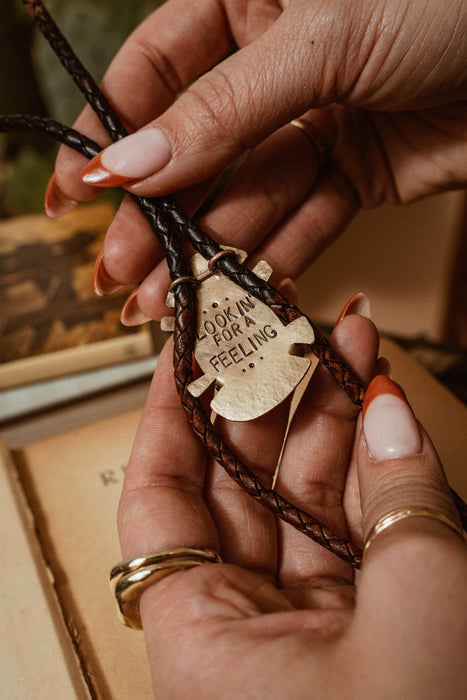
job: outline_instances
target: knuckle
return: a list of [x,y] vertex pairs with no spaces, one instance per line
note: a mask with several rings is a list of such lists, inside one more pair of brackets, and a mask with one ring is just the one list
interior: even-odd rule
[[169,58],[166,54],[157,47],[141,38],[137,39],[137,52],[151,65],[158,80],[162,83],[173,99],[183,88],[183,81],[173,62]]
[[[227,145],[236,146],[236,152],[245,150],[250,146],[245,141],[244,135],[247,131],[245,124],[249,117],[244,112],[244,106],[249,104],[248,94],[249,88],[232,82],[226,72],[217,67],[194,83],[179,100],[179,106],[191,127],[186,133],[187,137],[193,138],[193,133],[208,136],[211,141],[214,137]],[[193,143],[183,145],[189,148]]]

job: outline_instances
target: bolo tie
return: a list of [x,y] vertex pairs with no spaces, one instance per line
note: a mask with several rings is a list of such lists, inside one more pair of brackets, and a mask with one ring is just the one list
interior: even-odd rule
[[[290,394],[313,363],[304,356],[306,348],[311,348],[315,364],[322,363],[356,406],[361,407],[365,389],[359,378],[333,348],[314,322],[268,283],[270,269],[264,261],[251,270],[243,264],[246,254],[233,248],[219,246],[171,196],[156,198],[142,197],[131,195],[147,219],[162,248],[170,273],[169,297],[175,310],[172,321],[165,320],[163,326],[174,333],[173,365],[175,385],[185,413],[194,431],[206,450],[249,495],[277,516],[345,561],[359,568],[362,556],[361,549],[329,529],[310,514],[295,506],[256,476],[253,470],[241,462],[234,452],[220,437],[200,398],[201,393],[219,377],[225,378],[211,405],[217,413],[231,419],[250,420],[270,410]],[[22,0],[23,4],[67,71],[97,115],[113,142],[128,135],[114,110],[92,77],[75,54],[41,0]],[[0,116],[0,132],[27,131],[49,136],[91,159],[102,150],[99,145],[74,129],[44,117],[24,115]],[[467,506],[457,494],[452,492],[465,529],[467,522]],[[187,261],[182,242],[190,243],[195,251],[192,261]],[[194,356],[205,374],[194,380]],[[269,387],[264,396],[257,388],[266,383]],[[285,348],[285,352],[274,352],[273,347]],[[227,376],[236,378],[230,385]]]

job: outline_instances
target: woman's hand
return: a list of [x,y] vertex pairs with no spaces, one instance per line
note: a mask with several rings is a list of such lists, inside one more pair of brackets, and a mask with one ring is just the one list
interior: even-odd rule
[[[175,192],[188,211],[193,212],[220,173],[247,150],[248,157],[201,224],[220,242],[248,250],[254,260],[265,257],[275,270],[274,285],[284,277],[296,278],[327,245],[339,234],[360,207],[372,207],[385,202],[405,202],[451,187],[466,185],[467,177],[467,83],[465,63],[466,4],[461,0],[346,2],[339,0],[199,0],[191,4],[181,0],[168,0],[129,37],[109,68],[102,86],[130,132],[137,132],[106,151],[85,169],[85,181],[102,188],[116,183],[139,195],[162,195]],[[144,282],[124,321],[132,325],[146,316],[160,318],[164,313],[168,276],[157,241],[135,203],[126,198],[108,232],[103,252],[96,269],[96,290],[104,295],[127,283]],[[82,182],[79,175],[86,161],[63,147],[45,198],[49,214],[58,216],[79,201],[95,198],[96,188]],[[110,140],[88,107],[78,119],[76,127],[105,145]],[[306,123],[310,136],[287,123],[301,116]],[[324,148],[326,165],[321,170],[319,150]],[[178,101],[174,98],[189,85]]]
[[[467,549],[461,538],[440,522],[427,518],[408,518],[377,536],[365,556],[357,588],[353,568],[275,517],[247,495],[205,453],[186,420],[173,386],[170,342],[161,354],[126,475],[119,511],[119,530],[124,559],[185,546],[218,550],[224,562],[176,572],[146,590],[141,599],[141,613],[156,697],[170,698],[300,698],[463,697],[466,679],[465,662]],[[316,370],[293,421],[279,469],[278,491],[340,534],[361,545],[377,520],[396,507],[419,505],[432,507],[457,523],[457,518],[437,455],[399,388],[384,375],[372,380],[365,402],[363,424],[355,407],[322,366]],[[288,407],[281,406],[269,415],[250,423],[219,422],[218,429],[246,463],[270,484],[279,456]],[[347,306],[332,335],[332,343],[366,383],[374,375],[378,341],[376,330],[367,317],[366,301],[359,295]]]

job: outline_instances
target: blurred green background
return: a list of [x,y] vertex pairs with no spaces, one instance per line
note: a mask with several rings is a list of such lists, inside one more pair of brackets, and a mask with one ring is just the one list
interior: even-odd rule
[[[0,26],[0,114],[36,114],[50,117],[71,126],[84,105],[84,99],[40,33],[34,26],[21,0],[2,0],[2,15]],[[100,80],[111,59],[133,28],[164,0],[45,0],[46,6],[79,57],[96,80]],[[43,211],[43,197],[48,180],[53,170],[57,144],[47,137],[24,134],[0,134],[0,218]]]

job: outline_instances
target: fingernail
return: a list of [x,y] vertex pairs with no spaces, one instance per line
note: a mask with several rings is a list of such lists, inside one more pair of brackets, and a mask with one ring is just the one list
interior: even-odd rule
[[389,361],[386,357],[382,356],[377,359],[375,374],[378,375],[384,375],[392,380],[392,370],[391,365]]
[[56,182],[56,175],[53,173],[48,183],[45,194],[44,201],[44,206],[46,214],[51,218],[57,218],[67,213],[77,206],[78,201],[69,198],[61,191]]
[[352,296],[342,310],[337,320],[337,324],[345,317],[353,314],[360,315],[371,320],[371,312],[369,298],[362,292],[358,292]]
[[151,320],[151,318],[142,312],[139,306],[137,296],[138,289],[135,289],[128,298],[122,309],[120,320],[123,325],[131,327],[141,325]]
[[284,278],[279,282],[278,287],[278,291],[282,294],[294,304],[296,304],[298,299],[298,291],[296,286],[294,282],[291,278]]
[[363,407],[363,430],[370,455],[374,461],[405,458],[420,453],[422,446],[421,436],[415,417],[403,391],[395,382],[383,375],[377,375],[369,385],[366,392]]
[[141,179],[159,170],[168,163],[172,155],[171,146],[162,130],[150,127],[126,137],[118,141],[105,149],[90,161],[81,172],[81,179],[87,184],[104,187],[117,186]]
[[93,285],[95,293],[99,296],[108,296],[113,294],[123,288],[124,285],[116,281],[108,274],[104,264],[103,255],[103,251],[102,249],[96,260],[93,277]]

